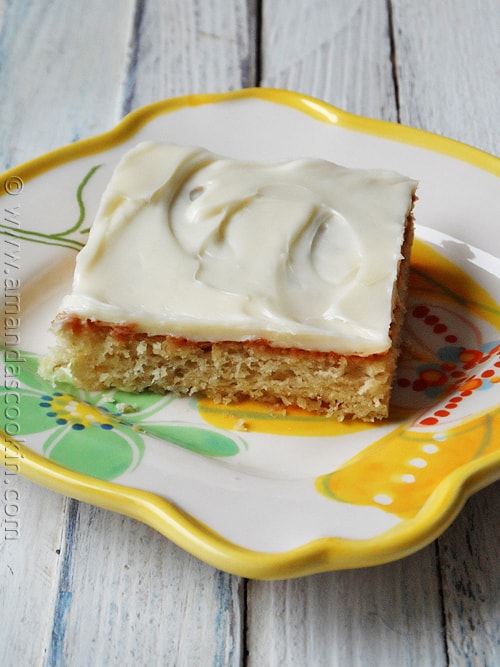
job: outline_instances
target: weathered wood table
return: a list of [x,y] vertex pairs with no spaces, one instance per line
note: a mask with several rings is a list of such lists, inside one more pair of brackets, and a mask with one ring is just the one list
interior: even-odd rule
[[[0,539],[0,663],[3,667],[133,665],[366,666],[489,666],[500,665],[500,546],[499,542],[500,486],[496,483],[473,496],[450,528],[434,543],[404,560],[372,568],[328,573],[287,581],[265,582],[244,579],[218,571],[187,554],[143,524],[53,493],[19,477],[16,481],[19,528],[17,540]],[[109,129],[128,112],[150,102],[182,94],[223,91],[254,86],[280,87],[308,94],[360,115],[398,122],[448,136],[500,156],[500,2],[493,0],[114,0],[76,0],[4,0],[0,4],[0,165],[1,171],[55,148]]]

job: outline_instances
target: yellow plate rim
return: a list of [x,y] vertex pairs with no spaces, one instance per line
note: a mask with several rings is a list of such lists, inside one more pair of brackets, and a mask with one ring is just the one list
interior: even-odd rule
[[[327,537],[315,540],[290,551],[271,553],[259,552],[237,546],[156,494],[97,479],[75,472],[49,460],[0,432],[4,447],[4,461],[18,459],[21,476],[57,492],[139,520],[150,526],[188,552],[215,567],[239,576],[258,579],[285,579],[339,569],[351,569],[379,565],[400,559],[419,550],[441,535],[452,522],[470,496],[500,478],[500,453],[495,453],[462,466],[442,480],[418,515],[373,538],[362,540]],[[182,96],[155,102],[132,112],[111,130],[55,150],[6,171],[2,176],[4,183],[11,176],[19,176],[25,182],[47,171],[78,158],[102,152],[123,143],[154,118],[183,108],[246,99],[258,99],[295,109],[320,121],[358,132],[416,146],[460,160],[500,177],[500,158],[455,140],[406,126],[355,115],[303,94],[277,89],[249,88],[221,93]]]

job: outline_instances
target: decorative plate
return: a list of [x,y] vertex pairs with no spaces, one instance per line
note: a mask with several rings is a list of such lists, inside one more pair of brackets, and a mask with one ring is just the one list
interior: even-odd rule
[[[313,99],[285,91],[253,89],[224,94],[188,97],[163,101],[131,113],[111,132],[60,149],[7,172],[1,179],[3,219],[1,223],[4,291],[2,377],[4,462],[8,472],[22,475],[54,490],[142,520],[196,556],[223,570],[253,578],[285,578],[328,570],[380,564],[410,554],[433,540],[449,525],[469,495],[500,477],[500,237],[497,232],[500,195],[500,160],[456,142],[402,126],[352,116]],[[119,157],[143,139],[164,139],[183,144],[199,144],[222,154],[249,159],[283,159],[298,156],[322,157],[348,166],[392,168],[420,181],[415,242],[404,350],[395,387],[391,420],[380,424],[339,423],[294,409],[279,412],[250,402],[230,407],[217,406],[209,400],[77,391],[68,385],[50,386],[37,376],[38,359],[50,343],[49,325],[63,294],[70,289],[75,254],[83,245],[102,192]]]

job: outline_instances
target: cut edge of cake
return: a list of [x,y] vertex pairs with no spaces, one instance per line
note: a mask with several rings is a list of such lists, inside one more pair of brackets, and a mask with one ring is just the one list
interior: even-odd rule
[[413,237],[413,217],[411,211],[407,218],[404,244],[393,294],[393,312],[390,334],[392,345],[385,353],[362,356],[270,346],[265,340],[239,341],[194,341],[166,335],[151,335],[134,331],[132,327],[78,318],[73,314],[60,313],[51,326],[58,342],[41,361],[40,374],[51,381],[71,382],[75,387],[99,391],[115,388],[132,392],[150,391],[161,393],[172,392],[180,396],[201,394],[219,403],[230,403],[246,399],[285,406],[293,406],[342,420],[349,418],[371,421],[387,418],[394,375],[400,350],[410,267],[410,253]]

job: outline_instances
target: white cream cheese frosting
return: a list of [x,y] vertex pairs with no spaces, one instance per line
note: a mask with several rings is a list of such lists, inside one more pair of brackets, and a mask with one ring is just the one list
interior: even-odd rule
[[395,172],[348,169],[316,158],[272,163],[257,163],[221,157],[201,148],[145,141],[127,153],[119,162],[104,193],[89,239],[77,259],[72,293],[64,299],[61,310],[66,314],[113,324],[133,325],[140,332],[178,336],[199,341],[235,341],[265,339],[273,345],[363,355],[389,350],[393,289],[398,269],[407,215],[417,183]]

